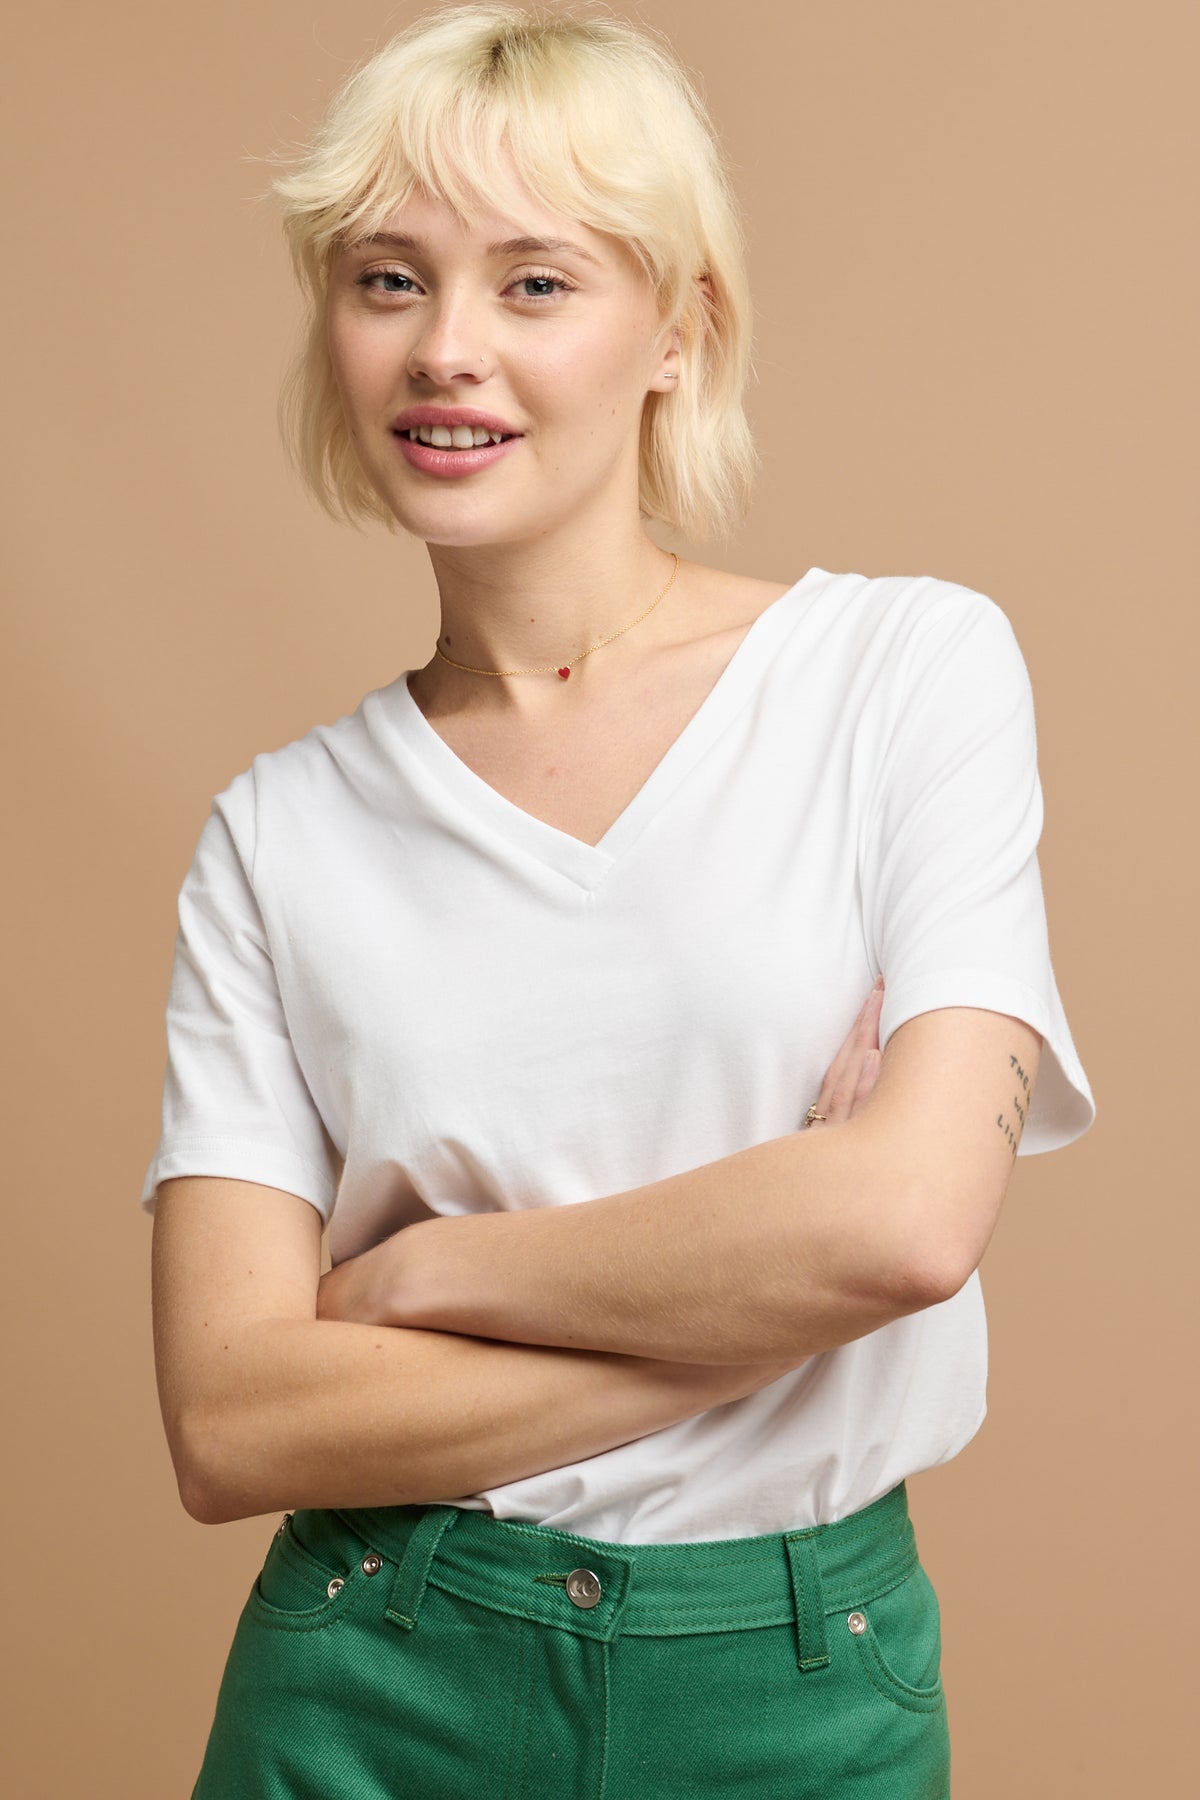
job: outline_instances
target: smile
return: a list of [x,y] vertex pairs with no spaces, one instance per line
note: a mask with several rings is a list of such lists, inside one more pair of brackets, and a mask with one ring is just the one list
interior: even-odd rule
[[513,435],[466,425],[457,425],[450,427],[439,425],[419,425],[409,429],[406,434],[411,442],[420,442],[439,448],[469,449],[473,447],[477,448],[490,442],[498,444]]
[[489,432],[485,428],[453,427],[416,427],[393,433],[402,455],[410,466],[428,475],[440,477],[467,476],[511,455],[522,441],[521,436]]

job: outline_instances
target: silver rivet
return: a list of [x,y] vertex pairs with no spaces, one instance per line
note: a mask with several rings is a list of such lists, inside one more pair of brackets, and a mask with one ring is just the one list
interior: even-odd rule
[[333,1577],[327,1585],[327,1597],[334,1598],[344,1585],[344,1578],[338,1577]]
[[848,1616],[847,1623],[851,1634],[859,1635],[867,1630],[867,1621],[865,1615],[859,1611],[855,1611]]
[[380,1570],[383,1564],[383,1560],[377,1553],[369,1553],[361,1562],[362,1571],[368,1576],[372,1576]]
[[581,1568],[573,1571],[567,1576],[565,1586],[567,1595],[574,1605],[582,1609],[590,1609],[597,1605],[602,1596],[602,1587],[599,1579],[593,1571]]

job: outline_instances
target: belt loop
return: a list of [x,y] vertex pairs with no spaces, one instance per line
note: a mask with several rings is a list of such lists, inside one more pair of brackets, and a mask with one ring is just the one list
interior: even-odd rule
[[443,1532],[458,1518],[458,1508],[450,1506],[431,1506],[417,1522],[403,1552],[386,1611],[387,1617],[404,1629],[414,1629],[429,1570]]
[[818,1558],[812,1541],[813,1531],[784,1534],[795,1604],[798,1647],[798,1665],[802,1673],[827,1666],[830,1660],[825,1629],[824,1597]]

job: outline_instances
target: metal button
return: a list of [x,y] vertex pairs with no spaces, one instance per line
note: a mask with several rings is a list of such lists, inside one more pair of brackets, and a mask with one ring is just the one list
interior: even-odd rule
[[362,1571],[368,1576],[372,1576],[380,1570],[383,1564],[383,1560],[377,1553],[369,1553],[361,1562]]
[[344,1578],[334,1576],[327,1585],[327,1597],[334,1598],[345,1584]]
[[567,1576],[565,1586],[567,1595],[574,1605],[582,1609],[591,1609],[597,1605],[602,1596],[602,1586],[596,1574],[588,1569],[579,1568],[574,1570]]
[[847,1623],[849,1629],[852,1634],[859,1635],[867,1630],[867,1621],[865,1615],[859,1611],[855,1611],[848,1616]]
[[291,1512],[285,1512],[282,1516],[281,1521],[275,1533],[276,1537],[285,1533],[292,1518]]

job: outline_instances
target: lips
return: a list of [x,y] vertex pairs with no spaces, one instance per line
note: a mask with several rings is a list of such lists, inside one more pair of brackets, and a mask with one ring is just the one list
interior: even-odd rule
[[501,441],[489,441],[478,447],[456,449],[435,447],[413,439],[408,431],[400,430],[393,434],[401,456],[413,468],[428,476],[444,479],[468,477],[517,452],[517,446],[522,440],[520,435],[506,437]]

